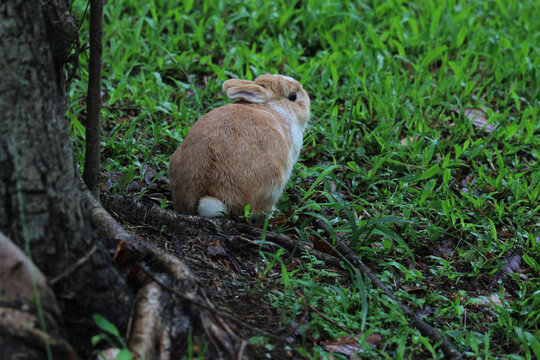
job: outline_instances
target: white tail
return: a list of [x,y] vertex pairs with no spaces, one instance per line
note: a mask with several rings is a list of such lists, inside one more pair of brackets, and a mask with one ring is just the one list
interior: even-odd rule
[[225,213],[227,213],[227,209],[225,204],[220,200],[216,198],[208,196],[204,196],[206,197],[201,198],[199,202],[198,208],[198,212],[200,216],[211,217],[221,216]]

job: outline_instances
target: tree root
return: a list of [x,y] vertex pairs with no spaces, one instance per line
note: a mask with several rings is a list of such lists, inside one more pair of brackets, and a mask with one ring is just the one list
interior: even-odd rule
[[395,302],[400,308],[404,314],[412,320],[411,325],[420,331],[421,335],[428,337],[436,342],[441,342],[440,346],[446,357],[450,359],[456,359],[462,356],[460,352],[446,339],[442,335],[440,332],[424,321],[421,316],[413,312],[394,295],[375,275],[352,251],[342,240],[336,238],[335,250],[344,256],[351,265],[355,267],[364,275],[368,277],[375,286],[382,290],[384,294]]
[[[182,233],[188,231],[195,231],[210,235],[227,235],[232,239],[252,241],[261,240],[262,230],[246,224],[239,223],[227,218],[203,218],[196,216],[185,215],[162,209],[152,202],[106,193],[102,193],[101,198],[106,208],[122,214],[136,221],[141,221],[150,225],[160,227],[164,224],[171,230],[177,233]],[[399,306],[403,313],[411,319],[411,325],[419,330],[422,335],[428,337],[436,342],[440,342],[441,349],[448,359],[459,359],[463,355],[434,328],[423,320],[421,316],[413,312],[394,295],[342,240],[336,237],[336,243],[330,246],[344,261],[329,254],[312,249],[309,245],[292,240],[284,235],[266,231],[266,241],[278,244],[293,254],[298,250],[306,251],[312,254],[329,265],[338,266],[346,263],[357,269]],[[332,236],[330,230],[321,220],[315,219],[315,225],[321,229],[330,237]],[[244,236],[237,236],[239,231]]]
[[[161,306],[160,299],[162,295],[162,289],[158,284],[152,283],[148,283],[139,290],[135,312],[135,320],[129,338],[128,346],[132,353],[136,358],[151,359],[159,358],[158,354],[169,354],[170,348],[161,349],[161,341],[163,325],[160,312]],[[164,358],[168,359],[169,355]]]
[[[166,225],[169,230],[179,234],[196,232],[199,236],[225,236],[230,241],[240,241],[247,242],[260,240],[263,235],[262,230],[249,225],[236,222],[227,217],[208,218],[186,215],[163,209],[151,201],[145,201],[134,198],[104,192],[99,196],[105,208],[111,211],[116,212],[136,221],[141,221],[147,224],[158,227]],[[272,247],[271,243],[278,245],[289,251],[291,255],[307,253],[311,254],[322,260],[329,266],[341,267],[341,261],[336,257],[314,249],[309,244],[292,240],[288,236],[269,231],[264,235],[267,242],[261,246]],[[258,247],[260,244],[253,243]]]
[[[421,316],[413,312],[404,304],[400,302],[396,295],[393,294],[377,277],[344,242],[335,234],[335,245],[329,244],[333,251],[341,255],[352,266],[358,269],[363,275],[368,277],[375,286],[382,290],[384,294],[395,302],[399,306],[403,313],[411,319],[411,325],[419,330],[422,335],[428,337],[436,342],[441,342],[441,348],[446,357],[450,359],[459,359],[463,356],[448,340],[444,338],[440,332],[424,321]],[[323,230],[327,236],[332,237],[332,233],[326,224],[318,219],[314,219],[316,226]]]
[[[327,244],[332,251],[340,255],[340,257],[346,260],[349,265],[359,270],[363,275],[368,277],[375,286],[382,290],[384,294],[395,302],[399,306],[403,313],[411,319],[411,325],[419,330],[421,334],[437,342],[441,342],[441,348],[446,357],[450,359],[458,359],[463,356],[451,343],[440,334],[440,332],[424,321],[420,315],[414,313],[393,294],[344,242],[344,241],[334,234],[335,244]],[[333,238],[333,233],[327,225],[321,219],[313,219],[315,225],[325,233],[329,238]],[[302,198],[297,194],[293,194],[293,199],[298,206],[302,203]]]
[[60,332],[60,328],[55,319],[60,318],[60,309],[52,291],[48,286],[44,276],[30,261],[22,251],[0,232],[0,359],[40,359],[43,354],[48,353],[56,358],[69,359],[76,359],[76,353]]
[[[132,324],[127,344],[133,355],[138,358],[168,360],[172,351],[171,344],[186,342],[189,330],[192,326],[200,326],[211,343],[216,356],[229,358],[236,354],[241,344],[238,338],[212,309],[214,308],[199,285],[196,278],[181,260],[126,232],[99,203],[89,191],[85,191],[84,197],[89,213],[101,236],[114,239],[118,242],[115,258],[121,268],[130,267],[129,272],[140,288],[136,308],[131,322]],[[180,298],[174,294],[181,294]],[[172,290],[164,292],[163,289]]]

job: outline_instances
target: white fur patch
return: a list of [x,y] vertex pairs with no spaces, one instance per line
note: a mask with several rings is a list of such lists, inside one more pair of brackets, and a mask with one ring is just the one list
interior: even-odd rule
[[289,123],[297,123],[298,121],[296,114],[289,112],[285,109],[281,107],[277,104],[272,102],[268,103],[268,104],[271,109],[276,112],[285,119]]
[[[275,209],[275,205],[281,196],[284,185],[285,184],[278,183],[277,185],[273,179],[272,180],[271,193],[271,197],[274,205],[273,206]],[[289,179],[287,178],[284,180],[286,181]]]
[[[269,124],[269,125],[273,127],[281,136],[281,137],[285,137],[285,135],[284,130],[279,122],[273,121]],[[263,109],[260,110],[262,111],[270,116],[275,120],[277,120],[275,114],[267,110]]]
[[227,211],[226,205],[220,200],[216,198],[208,196],[204,196],[206,197],[201,198],[199,202],[198,209],[199,215],[207,217],[211,217],[222,216],[222,213],[226,213]]
[[297,122],[295,122],[291,124],[291,135],[292,139],[291,154],[291,161],[292,163],[296,162],[302,145],[304,128],[300,126]]
[[289,113],[278,105],[273,103],[269,103],[270,108],[275,111],[283,117],[287,122],[289,130],[289,139],[291,142],[291,146],[289,154],[289,164],[286,175],[288,179],[293,166],[296,161],[300,151],[302,145],[303,137],[304,127],[299,125],[297,116],[293,113]]
[[287,169],[286,178],[288,180],[292,171],[294,164],[297,159],[302,145],[303,139],[303,133],[304,129],[302,128],[296,122],[291,124],[290,129],[292,141],[291,144],[291,148],[289,154],[290,167]]
[[288,80],[296,82],[296,80],[294,78],[284,75],[275,74],[274,76],[278,76]]

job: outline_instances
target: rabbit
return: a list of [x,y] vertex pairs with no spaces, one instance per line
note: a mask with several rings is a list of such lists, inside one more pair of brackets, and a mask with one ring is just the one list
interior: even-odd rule
[[310,114],[310,98],[300,83],[291,77],[280,75],[267,74],[257,77],[254,81],[230,79],[223,83],[223,90],[230,99],[236,99],[240,101],[214,109],[195,122],[181,144],[171,157],[169,168],[169,176],[172,192],[174,210],[179,212],[210,217],[219,216],[224,214],[239,215],[243,214],[245,206],[249,204],[252,211],[256,212],[274,209],[298,157],[302,144],[303,136]]

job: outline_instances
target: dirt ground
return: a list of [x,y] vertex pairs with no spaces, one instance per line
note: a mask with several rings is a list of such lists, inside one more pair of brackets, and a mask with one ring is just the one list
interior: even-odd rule
[[[270,304],[272,300],[268,293],[268,286],[272,286],[273,278],[279,279],[278,269],[271,269],[263,281],[257,279],[258,269],[260,259],[256,247],[236,244],[221,239],[205,240],[194,236],[172,234],[166,231],[148,226],[129,223],[126,219],[117,218],[127,231],[157,245],[157,246],[174,255],[186,263],[195,275],[215,306],[219,309],[234,316],[238,321],[227,323],[245,343],[244,354],[250,358],[271,358],[276,359],[297,358],[301,355],[291,349],[291,346],[302,346],[302,340],[292,327],[281,323],[281,312]],[[195,329],[193,345],[196,354],[204,354],[206,346],[204,336]],[[256,344],[250,344],[248,339],[259,336],[265,336],[264,333],[273,334],[275,338],[267,338]],[[293,259],[288,266],[299,266],[299,259]],[[190,344],[184,344],[183,348],[187,351]],[[310,347],[314,344],[305,343],[304,346]]]

